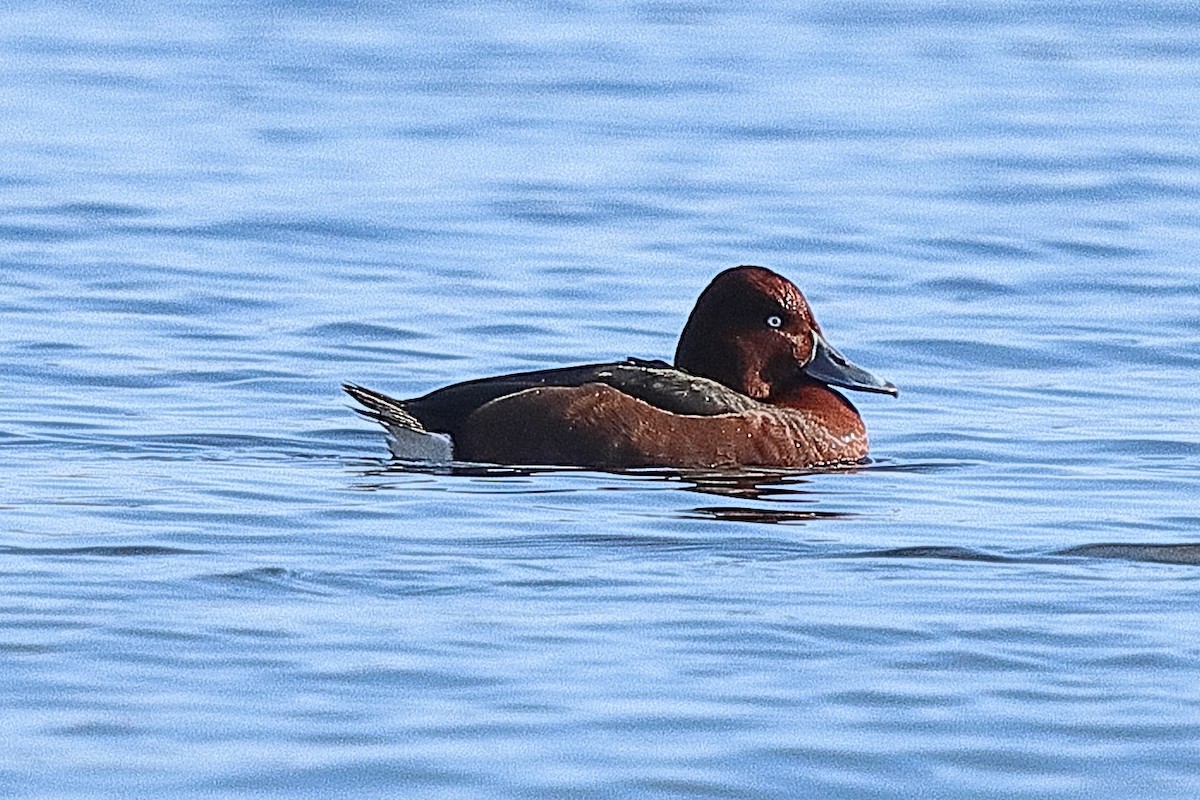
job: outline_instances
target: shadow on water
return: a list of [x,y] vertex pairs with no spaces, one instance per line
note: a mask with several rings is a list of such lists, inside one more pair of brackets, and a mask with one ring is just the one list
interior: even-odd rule
[[[815,475],[837,473],[851,474],[872,468],[867,464],[814,470],[756,469],[730,470],[683,470],[663,468],[640,468],[600,471],[578,467],[494,465],[465,463],[436,464],[396,460],[372,461],[359,461],[350,468],[365,479],[354,484],[354,488],[363,491],[394,490],[413,486],[409,479],[419,476],[462,478],[495,481],[577,476],[609,476],[619,482],[599,488],[612,491],[630,488],[626,483],[631,481],[642,487],[656,483],[666,483],[685,491],[749,500],[786,499],[790,501],[815,502],[815,497],[807,499],[803,495],[818,494],[801,488]],[[514,493],[540,494],[549,491],[575,491],[546,485],[533,488],[526,482],[514,485]],[[713,519],[714,509],[696,509]]]
[[[412,479],[424,476],[486,480],[491,492],[498,483],[506,493],[535,495],[579,491],[579,486],[551,482],[552,477],[611,477],[618,482],[591,488],[603,491],[633,490],[655,484],[667,484],[682,491],[751,502],[774,503],[774,507],[745,505],[698,505],[673,512],[678,519],[773,525],[803,525],[832,520],[851,520],[871,516],[860,512],[794,507],[798,504],[828,503],[829,494],[812,486],[816,476],[878,472],[938,472],[963,466],[955,462],[906,463],[878,462],[818,470],[753,469],[733,471],[642,468],[601,472],[575,467],[535,466],[508,466],[458,463],[437,465],[391,460],[363,460],[350,466],[361,479],[353,487],[361,492],[391,491],[415,488]],[[1033,554],[1014,555],[952,545],[927,545],[825,553],[823,557],[890,560],[917,559],[998,564],[1060,563],[1066,560],[1095,559],[1194,566],[1200,564],[1200,543],[1093,543]],[[477,484],[463,492],[477,493],[481,490]]]
[[732,506],[699,507],[680,514],[681,518],[765,524],[801,524],[815,520],[848,519],[860,516],[852,512],[820,511],[774,510]]
[[[667,488],[744,501],[763,502],[776,501],[776,507],[755,507],[748,505],[705,505],[680,509],[671,515],[679,519],[768,524],[802,524],[816,520],[849,519],[860,515],[852,512],[778,507],[781,502],[790,506],[827,501],[823,493],[809,488],[813,475],[833,473],[855,473],[871,467],[867,465],[820,470],[755,469],[751,470],[682,470],[658,468],[642,468],[601,472],[574,467],[512,466],[469,464],[432,465],[418,462],[386,461],[361,464],[355,469],[363,479],[355,484],[355,489],[371,492],[414,488],[413,479],[422,476],[475,479],[470,485],[457,490],[466,493],[495,492],[536,495],[579,491],[579,485],[565,485],[548,479],[576,476],[589,479],[603,476],[614,479],[602,485],[590,484],[591,489],[601,491],[631,491],[665,484]],[[481,490],[478,480],[485,480],[487,488]]]
[[[749,468],[734,470],[711,470],[646,467],[600,471],[581,467],[537,465],[498,465],[461,462],[437,463],[388,459],[362,459],[350,463],[350,469],[365,479],[353,485],[360,491],[392,490],[412,486],[405,478],[423,475],[427,476],[493,479],[526,479],[543,476],[600,475],[651,482],[657,481],[678,484],[679,489],[726,497],[763,500],[779,497],[795,501],[806,492],[797,488],[809,483],[812,476],[874,472],[932,472],[958,467],[956,463],[935,462],[904,464],[871,461],[857,464],[800,470],[777,468]],[[540,490],[527,490],[534,494]]]

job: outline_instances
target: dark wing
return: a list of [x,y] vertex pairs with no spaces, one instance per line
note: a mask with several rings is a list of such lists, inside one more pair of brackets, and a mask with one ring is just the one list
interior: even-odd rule
[[671,413],[705,416],[745,411],[757,405],[756,401],[717,382],[689,374],[664,362],[629,359],[623,362],[598,364],[511,374],[474,380],[448,386],[421,397],[402,401],[403,408],[429,430],[453,433],[469,415],[484,404],[500,397],[537,387],[576,387],[591,383],[605,384]]
[[603,383],[670,413],[703,416],[743,412],[758,405],[757,401],[716,381],[696,376],[660,361],[647,361],[628,359],[605,372],[611,372],[611,376],[599,375],[597,382]]

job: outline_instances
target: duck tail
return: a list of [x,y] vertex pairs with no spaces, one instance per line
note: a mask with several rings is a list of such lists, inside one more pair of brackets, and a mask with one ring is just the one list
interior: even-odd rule
[[366,418],[380,423],[389,428],[396,427],[408,429],[420,433],[428,433],[426,427],[406,409],[402,401],[359,385],[347,383],[342,385],[343,390],[365,408],[353,408],[355,412]]

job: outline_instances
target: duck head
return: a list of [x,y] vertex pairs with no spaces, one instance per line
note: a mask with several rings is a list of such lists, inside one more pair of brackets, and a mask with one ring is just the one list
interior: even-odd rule
[[674,365],[693,374],[710,378],[756,399],[769,402],[806,386],[821,385],[896,395],[898,388],[851,363],[826,341],[805,297],[792,282],[765,267],[739,266],[719,273],[700,295],[679,339]]

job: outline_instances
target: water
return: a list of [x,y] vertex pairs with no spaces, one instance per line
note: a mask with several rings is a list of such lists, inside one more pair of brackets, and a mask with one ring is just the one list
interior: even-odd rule
[[[8,796],[331,797],[1193,797],[1200,789],[1200,507],[1200,332],[1195,255],[1200,247],[1200,11],[1175,3],[913,3],[890,4],[412,4],[41,4],[0,13],[0,364],[4,367],[0,481],[0,786]],[[719,269],[761,262],[803,287],[834,346],[903,389],[899,399],[855,395],[873,438],[873,464],[832,474],[695,475],[504,469],[422,471],[389,464],[382,432],[353,416],[337,386],[347,379],[406,397],[467,377],[622,357],[668,357],[696,294]]]

